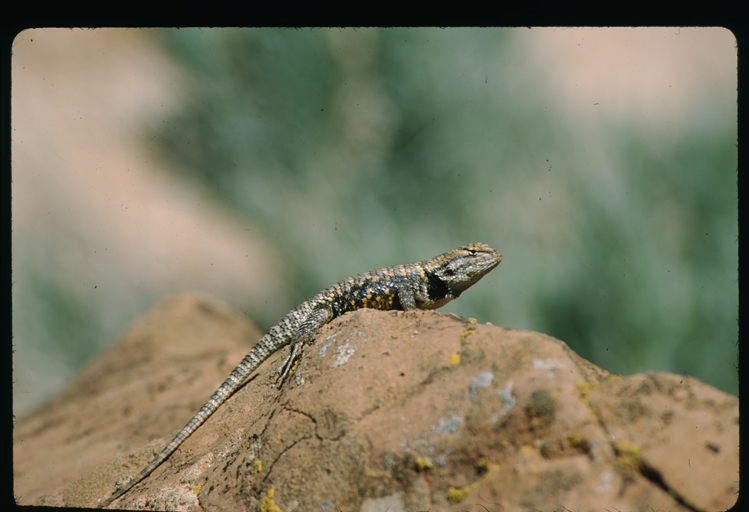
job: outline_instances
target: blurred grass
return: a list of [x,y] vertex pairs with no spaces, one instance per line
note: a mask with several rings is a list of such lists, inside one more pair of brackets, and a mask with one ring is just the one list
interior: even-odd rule
[[506,259],[484,282],[445,309],[500,325],[542,331],[566,341],[576,352],[611,371],[626,374],[649,370],[663,370],[692,375],[736,395],[738,275],[735,111],[707,95],[683,113],[676,129],[671,125],[646,127],[626,118],[601,119],[593,130],[583,130],[579,120],[568,118],[553,90],[543,88],[543,68],[525,65],[512,31],[455,29],[315,30],[180,30],[163,30],[161,41],[191,74],[189,106],[155,133],[174,169],[207,188],[267,234],[281,248],[295,274],[297,303],[346,276],[379,266],[424,259],[466,242],[482,241],[501,249]]

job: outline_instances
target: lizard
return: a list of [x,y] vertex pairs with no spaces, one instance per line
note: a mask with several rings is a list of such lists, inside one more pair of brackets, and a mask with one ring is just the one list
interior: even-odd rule
[[500,252],[482,243],[472,243],[452,250],[428,260],[408,264],[385,267],[350,277],[324,290],[291,311],[261,338],[202,407],[149,464],[123,487],[102,502],[98,508],[104,508],[119,498],[148,476],[161,464],[234,393],[249,375],[270,356],[287,345],[291,346],[287,357],[279,368],[281,386],[289,371],[297,360],[304,345],[311,343],[318,330],[333,319],[345,313],[363,308],[394,310],[436,309],[456,298],[498,265],[503,257]]

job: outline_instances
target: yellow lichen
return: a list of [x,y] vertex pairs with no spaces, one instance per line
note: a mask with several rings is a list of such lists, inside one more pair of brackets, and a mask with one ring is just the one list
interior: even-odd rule
[[582,439],[579,435],[575,433],[572,433],[567,436],[567,439],[571,447],[576,448],[582,444]]
[[641,460],[641,456],[640,449],[638,445],[629,441],[624,440],[614,442],[613,446],[621,465],[628,469],[639,471]]
[[428,457],[417,457],[414,462],[417,470],[422,472],[430,469],[434,466],[432,460]]
[[452,503],[457,503],[463,500],[469,491],[468,486],[461,489],[456,489],[453,487],[449,487],[447,491],[446,496],[447,500]]
[[194,486],[193,491],[196,495],[197,494],[199,493],[201,489],[203,484],[201,483],[199,483]]
[[461,501],[472,491],[484,482],[490,475],[499,470],[500,466],[498,464],[488,466],[486,473],[474,482],[460,489],[457,489],[453,487],[449,487],[446,493],[446,499],[452,503],[457,503]]
[[460,355],[456,353],[457,354],[451,354],[448,359],[448,363],[453,366],[455,366],[459,364],[461,359]]
[[261,502],[260,507],[260,512],[282,512],[280,508],[276,505],[273,499],[274,491],[271,487],[266,493]]
[[599,387],[599,383],[595,382],[579,382],[574,385],[580,394],[581,399],[586,403],[587,403],[590,391]]
[[476,332],[477,330],[477,320],[474,318],[469,318],[468,321],[468,326],[467,324],[466,329],[461,335],[461,341],[463,341],[470,335]]
[[251,474],[256,474],[262,471],[262,464],[260,460],[258,458],[253,464],[252,471],[251,469]]

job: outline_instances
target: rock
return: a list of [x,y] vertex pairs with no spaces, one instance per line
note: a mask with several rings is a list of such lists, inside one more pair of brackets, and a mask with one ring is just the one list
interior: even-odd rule
[[[277,361],[262,368],[148,478],[112,505],[117,508],[168,510],[234,510],[329,511],[566,510],[726,510],[736,501],[738,489],[738,399],[691,378],[665,373],[640,374],[624,378],[610,374],[577,356],[565,343],[538,333],[477,324],[456,315],[429,311],[391,312],[363,310],[338,318],[322,329],[281,391],[274,387]],[[117,479],[135,475],[209,397],[260,334],[242,316],[207,298],[188,296],[170,299],[140,320],[124,338],[46,408],[21,422],[16,429],[16,493],[22,503],[92,507],[112,492]]]
[[[21,504],[37,504],[77,506],[89,505],[110,492],[114,480],[148,462],[158,439],[181,428],[252,346],[262,334],[243,316],[218,301],[197,295],[180,295],[166,300],[144,315],[114,347],[81,373],[75,381],[46,406],[18,422],[14,429],[14,491]],[[80,482],[67,485],[96,467],[99,473],[110,467],[112,480],[105,475],[91,487],[86,487],[90,500],[73,491]],[[120,462],[111,460],[122,455]]]

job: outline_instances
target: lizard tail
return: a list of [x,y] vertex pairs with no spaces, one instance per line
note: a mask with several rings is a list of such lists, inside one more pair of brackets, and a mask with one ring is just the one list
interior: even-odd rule
[[262,338],[256,345],[238,365],[211,397],[192,418],[175,436],[167,446],[136,476],[122,488],[101,503],[98,508],[104,508],[127,492],[145,478],[179,448],[184,441],[209,418],[259,365],[272,354],[265,348],[268,344]]

